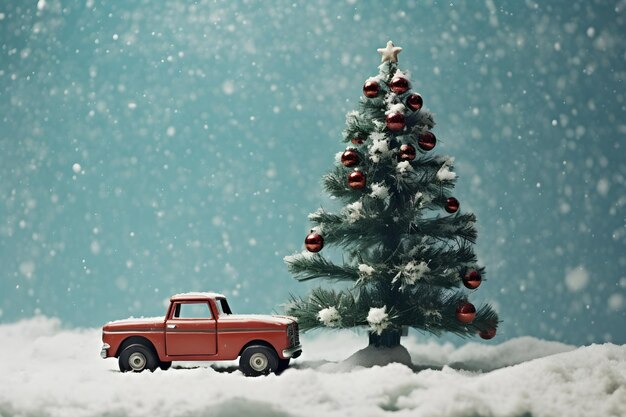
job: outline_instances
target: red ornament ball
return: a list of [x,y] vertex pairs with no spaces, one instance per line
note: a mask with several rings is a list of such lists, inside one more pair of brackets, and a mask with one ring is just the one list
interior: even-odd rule
[[476,310],[473,304],[465,301],[460,304],[459,305],[456,310],[456,318],[461,322],[467,324],[471,323],[474,319],[476,315]]
[[405,78],[403,77],[397,76],[392,79],[390,83],[390,87],[393,92],[397,94],[402,94],[409,90],[410,86],[410,85],[409,81]]
[[458,211],[460,205],[459,201],[455,198],[454,197],[450,197],[446,200],[446,204],[445,208],[446,212],[450,213],[454,213]]
[[341,156],[341,162],[344,166],[349,167],[351,167],[358,164],[360,159],[359,156],[358,152],[352,149],[346,149]]
[[431,132],[426,132],[424,133],[419,135],[418,140],[418,145],[422,150],[429,151],[433,149],[435,147],[436,143],[436,139],[435,135]]
[[479,332],[479,336],[483,339],[488,340],[493,338],[496,334],[496,328],[494,327],[490,327],[485,330]]
[[306,248],[309,252],[316,253],[322,249],[324,245],[324,240],[322,236],[318,233],[312,232],[306,236],[304,243]]
[[423,100],[421,95],[417,93],[412,93],[407,99],[406,104],[411,110],[416,111],[420,110],[422,108],[423,104]]
[[401,113],[391,113],[386,116],[386,125],[389,130],[394,131],[399,131],[405,128],[405,116]]
[[357,171],[355,170],[348,175],[348,185],[352,188],[357,189],[361,189],[365,187],[366,183],[366,176],[361,171]]
[[471,269],[469,269],[462,278],[463,283],[466,288],[471,289],[475,289],[479,287],[481,283],[482,279],[480,274],[477,270]]
[[404,144],[402,145],[401,145],[399,150],[398,159],[401,161],[411,161],[415,159],[416,155],[416,148],[409,144]]
[[359,137],[353,137],[351,140],[352,144],[359,145],[364,143],[364,139],[363,139]]
[[380,91],[380,86],[378,82],[369,80],[371,81],[366,81],[363,87],[363,92],[365,96],[369,98],[373,98],[377,97]]

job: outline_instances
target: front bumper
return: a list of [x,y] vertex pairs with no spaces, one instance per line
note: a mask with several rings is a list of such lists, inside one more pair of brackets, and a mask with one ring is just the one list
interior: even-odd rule
[[110,349],[110,345],[106,343],[104,343],[101,350],[100,355],[103,359],[107,358],[108,356],[108,350]]
[[283,350],[282,353],[284,358],[294,358],[294,359],[300,356],[302,352],[302,347],[299,343],[299,345]]

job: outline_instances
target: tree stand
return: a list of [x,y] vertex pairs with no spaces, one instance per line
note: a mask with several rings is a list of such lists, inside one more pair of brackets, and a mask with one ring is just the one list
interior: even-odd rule
[[400,339],[403,334],[402,330],[398,329],[388,330],[384,330],[380,335],[375,332],[369,332],[369,345],[362,349],[356,352],[348,358],[338,364],[338,370],[347,370],[352,369],[356,366],[370,367],[375,366],[385,366],[392,363],[400,363],[412,368],[413,366],[410,355],[406,348],[400,344]]
[[381,334],[374,332],[369,332],[369,346],[393,348],[392,347],[400,346],[400,342],[402,331],[393,329],[395,330],[383,330]]

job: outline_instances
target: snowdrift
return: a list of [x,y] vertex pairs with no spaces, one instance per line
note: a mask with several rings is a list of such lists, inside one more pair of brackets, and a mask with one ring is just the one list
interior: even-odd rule
[[415,338],[403,338],[403,345],[408,349],[413,363],[411,367],[395,363],[384,366],[365,367],[344,360],[367,344],[367,337],[347,332],[326,332],[303,338],[304,355],[282,375],[247,379],[229,363],[175,363],[172,369],[153,373],[121,374],[114,359],[103,360],[98,356],[101,345],[100,329],[64,329],[57,319],[38,317],[29,320],[0,326],[0,416],[221,416],[368,416],[457,417],[626,416],[626,347],[610,344],[576,347],[527,337],[511,340],[498,345],[472,343],[456,348],[450,344],[421,343]]

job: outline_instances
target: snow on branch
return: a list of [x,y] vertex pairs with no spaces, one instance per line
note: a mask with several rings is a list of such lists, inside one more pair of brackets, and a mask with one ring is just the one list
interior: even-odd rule
[[417,282],[423,279],[430,272],[430,268],[426,262],[422,261],[418,263],[415,261],[411,261],[399,269],[398,273],[393,277],[392,283],[400,282],[400,289],[401,291],[405,290],[408,286],[412,286]]
[[397,173],[400,175],[408,173],[413,171],[413,169],[409,161],[402,161],[397,164],[396,169]]
[[370,196],[376,198],[383,200],[384,200],[389,197],[389,188],[382,183],[375,183],[371,185],[371,189]]
[[336,307],[332,306],[330,307],[324,308],[318,312],[317,317],[319,321],[328,327],[338,327],[341,322],[341,317]]
[[442,182],[447,181],[451,181],[457,178],[456,173],[450,170],[454,162],[454,158],[448,158],[443,164],[437,173],[437,179]]
[[358,265],[359,277],[359,279],[356,284],[358,284],[356,285],[368,283],[367,282],[372,280],[376,271],[372,266],[362,263]]
[[368,148],[368,152],[370,156],[370,160],[375,163],[379,163],[383,158],[389,158],[392,154],[389,147],[389,142],[387,138],[384,133],[380,132],[375,132],[370,135],[370,139],[371,143]]
[[342,211],[345,216],[346,216],[348,223],[354,223],[359,220],[365,217],[363,213],[363,201],[356,201],[356,202],[346,205]]
[[369,312],[366,319],[369,324],[371,329],[375,331],[379,335],[391,324],[389,316],[386,311],[386,306],[379,308],[370,308]]

